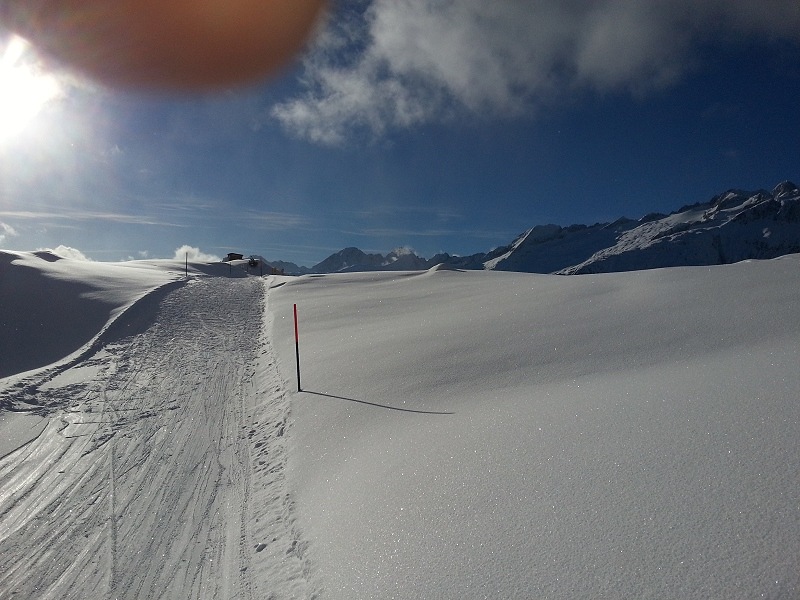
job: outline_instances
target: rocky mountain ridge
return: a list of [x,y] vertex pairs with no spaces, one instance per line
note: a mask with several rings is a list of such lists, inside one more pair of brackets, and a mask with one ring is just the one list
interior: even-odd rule
[[794,183],[785,180],[770,191],[729,190],[712,198],[709,202],[687,205],[668,215],[652,213],[637,220],[621,218],[614,222],[591,225],[538,225],[524,232],[508,245],[489,252],[463,256],[439,254],[429,259],[421,258],[407,248],[398,248],[386,255],[365,253],[354,247],[345,248],[310,268],[280,261],[270,261],[271,265],[284,269],[287,274],[324,273],[383,270],[422,270],[441,264],[449,268],[567,274],[594,273],[637,270],[676,266],[725,264],[750,259],[767,259],[800,251],[800,191]]

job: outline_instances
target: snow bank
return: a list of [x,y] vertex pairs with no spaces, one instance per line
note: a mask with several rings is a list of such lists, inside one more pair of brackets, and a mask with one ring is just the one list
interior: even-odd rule
[[296,495],[301,525],[326,598],[709,598],[796,597],[800,591],[800,486],[796,474],[800,455],[799,352],[800,259],[795,257],[725,266],[569,277],[489,272],[370,273],[298,278],[270,291],[273,331],[285,381],[295,382],[291,304],[299,304],[303,390],[294,396],[288,480]]

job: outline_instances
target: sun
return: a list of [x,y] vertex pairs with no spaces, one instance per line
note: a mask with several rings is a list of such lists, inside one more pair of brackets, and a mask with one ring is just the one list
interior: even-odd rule
[[25,40],[17,36],[11,36],[4,49],[0,48],[0,142],[19,135],[28,126],[47,104],[63,95],[63,90],[55,76],[44,71]]

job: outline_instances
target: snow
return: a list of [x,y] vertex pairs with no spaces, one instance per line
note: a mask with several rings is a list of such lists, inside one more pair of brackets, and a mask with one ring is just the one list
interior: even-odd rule
[[[299,279],[270,293],[270,308],[277,316],[273,334],[281,357],[291,358],[290,304],[299,303],[303,391],[293,399],[291,480],[310,544],[309,556],[325,586],[325,598],[482,597],[584,598],[795,597],[800,589],[800,486],[796,477],[800,426],[797,303],[800,293],[797,256],[783,261],[567,278],[482,272],[329,276]],[[293,360],[282,361],[284,380],[293,381]],[[388,407],[453,414],[400,412]]]
[[98,263],[61,257],[51,252],[13,252],[0,250],[0,359],[0,377],[46,366],[75,352],[91,341],[112,318],[146,293],[181,276],[184,266],[173,265],[165,261],[159,268],[148,262],[133,261],[129,263]]
[[[179,260],[103,264],[4,252],[0,254],[1,364],[7,369],[0,385],[0,597],[27,598],[675,598],[796,598],[800,593],[800,457],[799,350],[800,256],[711,267],[689,267],[570,277],[487,271],[376,272],[296,277],[248,277],[227,265],[196,263],[185,278]],[[303,391],[296,391],[292,307],[298,304]],[[26,346],[16,331],[43,322],[43,344]],[[23,346],[32,357],[21,362],[13,356]]]
[[[200,277],[173,281],[173,264],[150,265],[170,282],[140,296],[141,278],[123,284],[126,266],[104,266],[107,275],[116,269],[115,293],[127,286],[128,307],[109,322],[87,347],[66,360],[0,380],[0,403],[38,416],[40,426],[24,440],[19,421],[28,413],[4,412],[16,437],[6,442],[16,447],[0,461],[0,596],[20,598],[264,598],[278,589],[284,597],[309,597],[314,591],[304,574],[303,549],[293,532],[294,515],[284,486],[286,399],[268,343],[264,335],[264,281],[259,278]],[[68,295],[84,273],[75,265],[74,280],[49,279],[50,298]]]

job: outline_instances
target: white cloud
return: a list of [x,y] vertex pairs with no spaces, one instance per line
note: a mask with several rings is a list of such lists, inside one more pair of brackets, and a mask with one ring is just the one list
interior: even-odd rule
[[91,261],[91,259],[85,255],[79,250],[75,248],[63,245],[60,245],[52,249],[46,249],[58,256],[69,259],[85,261]]
[[174,259],[182,261],[186,259],[188,254],[188,260],[195,262],[220,262],[220,257],[202,252],[199,248],[186,245],[184,245],[176,249]]
[[537,107],[575,89],[650,91],[674,83],[692,66],[698,44],[716,40],[729,42],[753,36],[769,39],[787,38],[800,41],[800,4],[795,0],[666,0],[651,3],[638,0],[494,0],[370,0],[362,11],[344,7],[334,17],[305,61],[304,94],[273,107],[271,115],[296,135],[324,144],[339,144],[359,130],[378,137],[386,131],[465,114],[481,115],[493,118],[531,114]]
[[12,226],[0,221],[0,243],[2,243],[8,238],[17,236],[18,234]]

